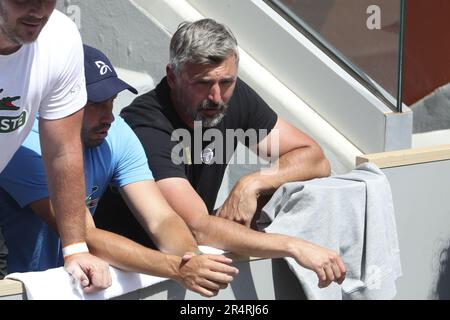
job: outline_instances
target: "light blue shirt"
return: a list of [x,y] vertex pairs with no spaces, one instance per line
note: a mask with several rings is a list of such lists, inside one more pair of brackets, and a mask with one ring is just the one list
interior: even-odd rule
[[[49,197],[43,162],[41,156],[38,128],[38,121],[35,121],[33,129],[7,166],[0,175],[0,223],[9,252],[8,259],[8,273],[16,272],[39,271],[61,266],[63,262],[59,237],[45,222],[28,207],[29,203]],[[128,184],[145,180],[152,180],[153,176],[149,168],[144,149],[136,136],[122,118],[118,117],[113,123],[104,142],[95,148],[84,148],[84,158],[86,189],[86,204],[93,215],[97,206],[98,201],[108,186],[122,187]]]

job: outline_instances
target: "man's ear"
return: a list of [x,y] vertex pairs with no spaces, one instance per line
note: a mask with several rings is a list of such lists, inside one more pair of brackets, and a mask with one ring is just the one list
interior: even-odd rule
[[166,67],[166,73],[169,86],[172,89],[174,89],[176,79],[175,73],[172,66],[169,63]]

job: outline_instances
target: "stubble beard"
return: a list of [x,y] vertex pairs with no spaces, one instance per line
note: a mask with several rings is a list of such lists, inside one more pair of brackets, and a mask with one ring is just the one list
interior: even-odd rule
[[0,37],[15,45],[23,45],[24,41],[18,37],[15,31],[7,24],[8,16],[2,5],[0,0]]
[[201,121],[203,128],[210,128],[215,127],[222,121],[225,116],[228,106],[226,103],[221,103],[217,106],[213,107],[221,111],[218,114],[212,117],[207,117],[202,115],[201,111],[210,108],[212,104],[210,101],[205,100],[195,111],[190,111],[193,109],[187,108],[189,117],[195,121]]

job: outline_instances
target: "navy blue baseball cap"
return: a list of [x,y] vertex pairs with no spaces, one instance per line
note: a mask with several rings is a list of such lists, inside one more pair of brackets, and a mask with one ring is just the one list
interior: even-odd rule
[[117,74],[109,60],[101,51],[87,45],[84,45],[84,60],[86,85],[88,101],[98,103],[105,101],[111,98],[122,91],[127,89],[136,95],[138,92],[135,88],[118,78]]

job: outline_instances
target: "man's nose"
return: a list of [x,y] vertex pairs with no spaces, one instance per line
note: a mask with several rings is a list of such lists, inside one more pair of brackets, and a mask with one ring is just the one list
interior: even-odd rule
[[113,112],[113,103],[112,101],[108,101],[104,107],[104,111],[101,118],[101,122],[104,123],[111,124],[115,119]]
[[115,118],[112,112],[107,112],[105,113],[104,113],[101,119],[101,122],[104,124],[110,124],[114,122]]
[[211,101],[216,104],[218,104],[222,102],[221,91],[220,85],[217,83],[211,86],[208,98]]
[[46,9],[49,5],[46,0],[32,0],[30,3],[30,10],[29,15],[35,17],[33,18],[41,19],[45,17],[47,11]]

